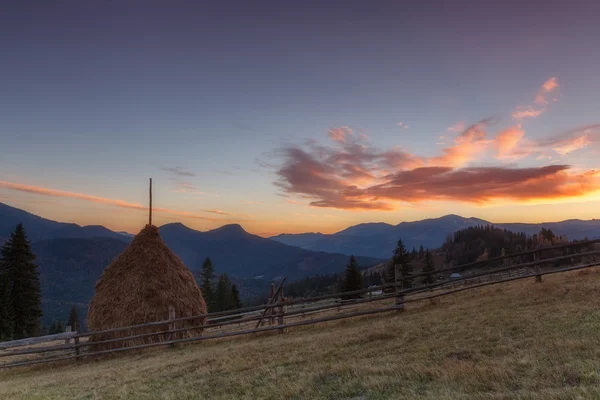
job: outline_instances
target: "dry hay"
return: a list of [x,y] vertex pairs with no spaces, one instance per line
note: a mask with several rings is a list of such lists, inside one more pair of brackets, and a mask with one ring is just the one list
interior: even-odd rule
[[[174,306],[176,318],[205,314],[208,309],[192,273],[166,245],[161,238],[157,226],[146,225],[123,252],[103,272],[96,284],[95,295],[89,306],[88,323],[90,330],[96,331],[165,320],[169,319],[169,306]],[[90,341],[98,341],[148,333],[165,331],[170,328],[166,325],[132,329],[120,332],[91,335]],[[95,345],[93,351],[171,340],[170,334],[162,334],[143,338]],[[175,339],[197,336],[202,332],[199,328],[191,331],[176,332],[171,336]],[[203,320],[177,322],[175,329],[201,325]]]

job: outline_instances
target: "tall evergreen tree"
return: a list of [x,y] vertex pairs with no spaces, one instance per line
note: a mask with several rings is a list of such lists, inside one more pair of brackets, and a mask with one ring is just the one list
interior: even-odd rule
[[14,310],[13,306],[11,285],[6,272],[0,270],[0,341],[4,341],[13,339],[14,331]]
[[413,247],[413,248],[411,252],[411,257],[414,259],[418,258],[419,254],[414,246]]
[[422,278],[422,283],[425,285],[432,284],[436,281],[434,277],[435,267],[433,257],[428,249],[425,253],[425,261],[422,272],[425,274]]
[[11,286],[14,318],[14,338],[18,339],[38,335],[40,331],[40,319],[42,315],[41,304],[41,293],[39,275],[35,262],[35,256],[32,252],[23,227],[20,223],[10,238],[4,245],[0,251],[2,267],[0,269],[5,270]]
[[[395,283],[395,265],[401,265],[401,282],[403,288],[412,288],[412,280],[410,277],[413,273],[413,269],[410,255],[405,248],[401,239],[398,241],[396,249],[394,250],[392,259],[387,271],[386,280],[389,283]],[[390,287],[387,291],[394,291]]]
[[418,255],[419,259],[423,259],[425,255],[425,251],[424,250],[423,245],[420,245],[419,251]]
[[53,321],[49,328],[48,333],[50,334],[54,334],[58,333],[57,330],[57,325],[56,321]]
[[[343,280],[342,288],[342,292],[349,292],[361,289],[362,287],[362,275],[358,265],[354,256],[352,255],[346,267]],[[352,299],[359,298],[362,296],[359,294],[355,294],[353,295],[345,296],[342,298],[348,299]]]
[[202,271],[200,272],[201,280],[201,288],[203,297],[207,305],[208,312],[216,312],[215,295],[213,287],[213,282],[215,278],[215,270],[214,266],[208,256],[204,261],[202,267]]
[[215,294],[215,305],[216,311],[225,311],[231,309],[231,302],[232,294],[231,296],[232,287],[231,282],[227,274],[225,273],[220,276],[217,286]]
[[80,322],[77,311],[75,305],[73,305],[69,314],[68,319],[67,325],[70,326],[72,331],[80,331],[81,329]]
[[240,295],[236,285],[234,283],[231,288],[231,300],[232,308],[236,309],[244,307],[240,299]]

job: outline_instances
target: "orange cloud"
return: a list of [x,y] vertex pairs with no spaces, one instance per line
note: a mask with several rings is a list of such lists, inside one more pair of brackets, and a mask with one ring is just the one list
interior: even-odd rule
[[309,199],[312,206],[354,210],[395,210],[401,205],[416,204],[426,201],[458,201],[482,204],[497,200],[509,200],[523,202],[553,199],[565,199],[594,193],[600,189],[600,173],[592,169],[577,174],[569,165],[550,165],[529,168],[487,167],[464,167],[467,163],[479,157],[491,147],[496,149],[498,158],[516,159],[533,154],[542,155],[538,160],[547,159],[542,150],[552,148],[565,154],[585,146],[590,142],[586,135],[577,135],[574,139],[564,138],[578,132],[594,132],[600,125],[593,125],[563,133],[557,137],[538,142],[526,140],[524,131],[519,124],[502,131],[493,139],[487,139],[486,128],[493,121],[486,119],[470,126],[455,138],[453,146],[445,148],[441,156],[425,159],[399,149],[383,151],[349,142],[335,148],[320,146],[312,142],[307,148],[289,147],[282,149],[284,162],[277,172],[278,180],[274,183],[285,193]]
[[516,125],[505,130],[499,133],[496,137],[494,143],[498,151],[497,158],[520,158],[530,153],[527,152],[515,152],[515,148],[521,141],[525,133],[521,126],[522,125]]
[[[133,203],[116,199],[111,199],[97,196],[40,187],[3,181],[0,181],[0,188],[52,197],[69,198],[117,207],[138,210],[147,210],[148,206],[138,203]],[[170,214],[196,219],[215,220],[215,219],[197,214],[184,211],[180,211],[163,208],[153,208],[154,212]],[[224,215],[231,215],[218,210],[205,210],[208,212]]]
[[486,127],[491,121],[489,118],[478,122],[470,126],[454,139],[455,145],[443,149],[444,155],[432,158],[427,163],[433,166],[447,166],[458,167],[464,165],[485,151],[491,141],[486,139]]

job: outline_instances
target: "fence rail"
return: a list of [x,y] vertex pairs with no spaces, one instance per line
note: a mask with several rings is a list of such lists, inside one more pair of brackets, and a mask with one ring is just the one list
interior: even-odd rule
[[[86,333],[67,332],[59,334],[0,343],[0,358],[37,355],[56,353],[42,358],[11,360],[0,367],[5,368],[68,360],[149,348],[274,331],[283,333],[285,329],[366,315],[402,310],[405,304],[441,297],[476,288],[522,279],[582,269],[600,265],[598,262],[567,267],[540,270],[540,266],[555,263],[563,260],[600,254],[600,249],[544,259],[535,256],[534,261],[521,263],[477,273],[451,281],[444,281],[412,288],[401,288],[402,283],[392,283],[349,292],[326,295],[303,299],[285,300],[280,292],[283,286],[279,286],[278,292],[273,294],[268,304],[234,310],[177,318],[170,312],[170,319]],[[487,263],[494,263],[504,259],[526,255],[537,255],[541,252],[566,249],[570,247],[600,243],[600,239],[545,248],[491,259]],[[127,337],[110,338],[93,342],[79,341],[91,336],[117,333],[131,331]],[[166,334],[169,340],[127,346],[128,341],[153,337]],[[353,295],[359,295],[393,287],[394,292],[350,300],[338,300]],[[375,308],[357,309],[362,305],[394,299],[396,303]],[[123,342],[122,347],[104,350],[96,350],[90,346]],[[467,266],[486,265],[481,262],[435,271],[435,274],[458,270],[465,270]],[[173,334],[186,331],[201,332],[198,336],[173,339]],[[132,334],[137,328],[168,327],[155,332]],[[65,344],[26,348],[22,347],[63,340]],[[193,326],[176,328],[177,322],[199,321]],[[405,298],[409,295],[421,295],[411,298]],[[416,273],[413,278],[425,275]],[[301,320],[290,321],[300,316]]]

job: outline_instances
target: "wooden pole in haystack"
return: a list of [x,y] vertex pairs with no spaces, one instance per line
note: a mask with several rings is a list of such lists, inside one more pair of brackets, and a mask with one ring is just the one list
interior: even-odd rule
[[152,225],[152,178],[150,178],[149,181],[149,225]]

